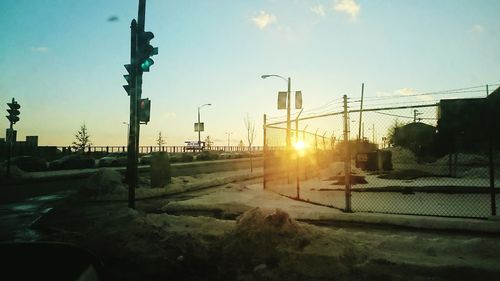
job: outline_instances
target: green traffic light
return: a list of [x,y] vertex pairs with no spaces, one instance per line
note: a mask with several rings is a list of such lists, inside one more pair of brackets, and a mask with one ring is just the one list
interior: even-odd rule
[[151,58],[147,58],[141,65],[141,68],[142,70],[147,72],[154,63],[154,62]]

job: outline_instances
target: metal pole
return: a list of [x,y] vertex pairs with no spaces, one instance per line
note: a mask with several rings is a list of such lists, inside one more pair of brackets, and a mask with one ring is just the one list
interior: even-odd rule
[[197,124],[198,132],[198,148],[201,149],[201,132],[200,115],[200,106],[198,106],[198,126]]
[[364,91],[364,83],[362,83],[361,98],[360,110],[359,121],[358,142],[361,138],[362,140],[361,136],[362,118],[363,107]]
[[6,177],[9,178],[10,178],[11,163],[12,150],[14,135],[13,124],[14,123],[10,122],[10,126],[8,140],[8,147],[7,160],[7,164]]
[[290,133],[291,127],[290,121],[291,101],[291,79],[292,78],[288,77],[288,81],[287,98],[287,123],[286,140],[286,144],[287,150],[289,150],[291,145]]
[[351,207],[351,200],[350,177],[350,163],[349,138],[348,118],[347,105],[347,96],[345,95],[343,96],[344,102],[344,133],[345,155],[344,165],[345,179],[345,212],[352,212]]
[[266,189],[266,162],[267,158],[266,154],[267,150],[267,139],[266,122],[267,118],[266,114],[264,114],[263,119],[263,157],[264,155],[263,164],[263,189]]
[[[492,117],[493,119],[493,111],[490,104],[488,103],[487,102],[488,110],[488,118],[490,126],[489,127],[490,127],[488,131],[489,137],[489,152],[488,150],[489,158],[489,171],[490,191],[491,213],[492,216],[496,216],[496,203],[495,180],[495,176],[493,156],[494,148],[494,144],[493,135],[492,133],[493,129],[491,125],[493,122]],[[486,86],[486,96],[490,95],[489,94],[489,89],[487,84]]]
[[[296,185],[297,199],[300,199],[300,179],[299,154],[297,149],[296,154]],[[298,143],[299,137],[299,124],[298,120],[303,110],[304,109],[302,109],[296,118],[295,123],[296,126],[295,131],[295,143]]]
[[131,63],[136,87],[130,93],[130,112],[129,129],[128,148],[127,155],[128,153],[127,170],[127,180],[129,185],[128,204],[129,208],[135,208],[135,189],[137,186],[137,155],[138,147],[136,142],[137,140],[137,111],[137,96],[139,92],[137,88],[139,88],[137,74],[138,68],[135,60],[137,45],[137,23],[135,19],[131,23]]

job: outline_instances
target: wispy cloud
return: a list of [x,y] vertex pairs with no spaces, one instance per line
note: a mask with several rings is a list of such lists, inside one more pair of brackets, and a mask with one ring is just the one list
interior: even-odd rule
[[414,89],[410,88],[401,88],[403,89],[398,89],[396,92],[397,94],[405,96],[411,95],[416,93],[416,91]]
[[269,25],[277,21],[276,16],[275,16],[264,11],[261,11],[258,16],[255,16],[255,17],[251,19],[258,28],[263,29],[267,27]]
[[37,47],[33,47],[30,49],[34,52],[44,53],[48,51],[49,50],[48,47],[43,46],[39,46]]
[[334,3],[334,9],[337,11],[345,13],[351,16],[351,20],[355,20],[361,8],[360,5],[355,2],[355,0],[335,0]]
[[482,25],[478,24],[476,24],[472,26],[469,31],[473,33],[480,33],[484,32],[484,28],[485,29]]
[[309,9],[315,14],[319,16],[324,17],[326,13],[325,12],[324,6],[322,4],[318,4],[314,6]]

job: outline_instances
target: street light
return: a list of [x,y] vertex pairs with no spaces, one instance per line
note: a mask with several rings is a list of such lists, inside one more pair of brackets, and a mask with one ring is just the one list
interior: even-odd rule
[[204,104],[200,106],[198,106],[198,123],[197,127],[198,135],[198,147],[201,151],[201,131],[200,116],[200,108],[204,107],[205,106],[211,106],[212,104],[208,103],[210,104]]
[[128,140],[130,127],[128,122],[122,122],[122,124],[127,125],[127,142],[125,143],[128,143]]
[[291,91],[291,79],[290,77],[286,78],[279,75],[262,75],[260,78],[265,79],[269,77],[277,77],[282,79],[286,81],[287,83],[287,110],[287,121],[286,140],[286,145],[287,149],[289,149],[291,144],[290,135],[290,126],[291,128],[290,119],[290,113],[291,105],[290,107]]
[[230,147],[230,135],[233,133],[231,132],[226,132],[226,133],[228,136],[228,151]]

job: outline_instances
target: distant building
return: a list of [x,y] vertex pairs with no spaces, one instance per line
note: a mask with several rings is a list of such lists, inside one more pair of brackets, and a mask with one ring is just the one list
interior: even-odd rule
[[487,97],[483,98],[455,99],[441,100],[439,104],[437,134],[436,138],[437,142],[438,154],[442,155],[455,152],[486,152],[491,136],[493,143],[500,144],[499,130],[500,128],[500,111],[496,109],[500,108],[500,86]]
[[410,123],[401,127],[395,128],[393,139],[394,145],[403,147],[408,149],[413,152],[415,156],[419,158],[431,155],[434,155],[435,149],[435,145],[436,127],[423,123],[417,122],[413,122],[415,123]]

